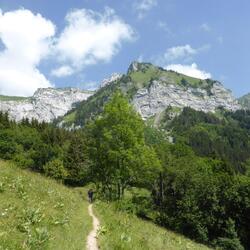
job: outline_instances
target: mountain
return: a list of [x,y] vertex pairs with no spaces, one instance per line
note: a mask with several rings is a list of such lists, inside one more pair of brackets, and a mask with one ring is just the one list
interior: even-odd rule
[[116,90],[120,90],[128,97],[130,101],[145,120],[151,118],[157,118],[168,106],[179,108],[190,107],[196,110],[207,112],[213,112],[220,107],[234,111],[241,108],[238,102],[232,95],[231,91],[224,88],[220,82],[209,79],[203,80],[191,77],[172,71],[166,70],[148,63],[133,62],[129,67],[127,73],[122,75],[115,73],[109,78],[103,80],[100,87],[96,92],[84,91],[72,88],[56,89],[50,88],[38,89],[33,96],[28,98],[20,97],[16,97],[0,96],[0,110],[5,112],[7,111],[12,119],[19,121],[23,118],[33,119],[34,118],[40,121],[52,122],[56,119],[59,125],[67,127],[82,126],[89,119],[102,111],[104,105]]
[[247,94],[239,98],[238,101],[241,105],[243,108],[248,109],[250,110],[250,93],[248,94]]
[[26,97],[20,97],[0,96],[0,110],[9,113],[10,118],[19,121],[24,118],[30,119],[34,118],[40,121],[52,122],[55,119],[66,114],[70,110],[74,107],[75,104],[86,99],[94,93],[90,91],[82,91],[78,89],[70,88],[55,89],[53,88],[45,88],[43,89],[38,89],[32,97],[24,98]]
[[116,78],[101,88],[93,95],[86,100],[82,102],[74,109],[67,114],[63,119],[59,121],[61,125],[68,126],[72,126],[72,123],[77,126],[83,126],[86,121],[102,111],[104,106],[114,91],[119,90],[123,92],[141,115],[145,119],[152,118],[159,115],[169,106],[181,108],[188,106],[196,110],[207,112],[214,112],[217,108],[222,107],[228,110],[234,111],[241,108],[237,100],[232,95],[231,91],[224,88],[220,82],[209,79],[203,80],[187,76],[173,71],[169,71],[153,65],[149,63],[145,63],[133,62],[129,67],[127,73]]

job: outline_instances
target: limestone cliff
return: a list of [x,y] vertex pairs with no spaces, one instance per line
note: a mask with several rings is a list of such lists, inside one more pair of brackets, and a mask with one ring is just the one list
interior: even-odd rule
[[70,110],[74,107],[74,103],[75,104],[86,99],[93,94],[89,91],[82,91],[78,89],[70,88],[59,89],[47,88],[42,89],[38,89],[32,97],[20,99],[18,98],[4,98],[0,99],[0,110],[4,112],[8,112],[11,119],[19,121],[23,118],[33,119],[33,118],[39,121],[51,122],[55,119],[66,114]]

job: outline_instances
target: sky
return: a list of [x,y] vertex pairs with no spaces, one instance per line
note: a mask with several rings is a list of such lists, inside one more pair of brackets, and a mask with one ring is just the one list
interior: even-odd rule
[[108,77],[114,72],[125,73],[132,61],[150,62],[156,65],[195,77],[203,79],[210,78],[220,81],[238,97],[250,92],[250,14],[250,0],[211,0],[207,1],[195,0],[66,0],[0,0],[0,94],[6,95],[29,96],[33,94],[37,88],[52,87],[75,87],[83,89],[94,89],[98,87],[103,79]]

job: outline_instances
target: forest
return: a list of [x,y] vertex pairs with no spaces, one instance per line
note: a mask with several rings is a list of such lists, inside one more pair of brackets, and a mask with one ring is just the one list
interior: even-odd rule
[[[250,111],[240,110],[235,112],[231,112],[221,109],[215,114],[196,111],[190,108],[184,108],[180,114],[165,124],[164,128],[158,129],[144,122],[125,98],[120,92],[116,92],[105,106],[102,113],[92,118],[83,128],[75,130],[68,130],[45,123],[39,123],[35,120],[24,119],[19,123],[10,120],[7,113],[0,113],[0,158],[9,161],[13,161],[21,168],[29,169],[43,174],[69,186],[82,186],[93,183],[100,199],[114,202],[122,209],[128,212],[132,212],[143,218],[185,235],[197,241],[219,249],[231,250],[250,249]],[[126,191],[135,188],[147,191],[150,195],[143,193],[126,197]],[[168,141],[169,132],[173,138],[173,142]]]

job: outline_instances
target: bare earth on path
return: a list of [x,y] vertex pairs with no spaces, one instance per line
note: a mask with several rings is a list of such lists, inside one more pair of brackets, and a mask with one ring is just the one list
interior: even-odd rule
[[88,207],[88,212],[91,217],[92,217],[93,223],[93,228],[91,232],[89,234],[87,240],[87,250],[98,250],[97,237],[97,233],[100,226],[100,223],[96,216],[93,213],[92,205],[91,203]]

